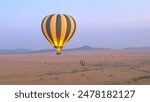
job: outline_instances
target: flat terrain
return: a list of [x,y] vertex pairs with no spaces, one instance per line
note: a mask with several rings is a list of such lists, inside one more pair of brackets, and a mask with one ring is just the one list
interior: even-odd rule
[[[46,53],[24,54],[1,54],[0,57],[0,84],[3,85],[5,84],[10,85],[23,85],[21,84],[30,85],[43,85],[41,84],[48,85],[61,84],[66,85],[75,84],[83,85],[87,84],[94,85],[109,85],[113,84],[116,85],[124,84],[122,85],[131,84],[141,85],[148,84],[150,85],[150,52],[123,51],[119,50],[117,51],[84,51],[64,52],[60,55],[55,55],[55,53],[54,52],[50,53]],[[81,63],[84,62],[85,60],[85,63]]]

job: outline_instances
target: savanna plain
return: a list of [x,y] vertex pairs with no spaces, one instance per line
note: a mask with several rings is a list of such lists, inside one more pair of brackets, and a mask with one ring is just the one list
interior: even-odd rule
[[150,52],[138,51],[126,51],[122,50],[100,51],[96,50],[94,51],[65,51],[60,55],[56,55],[54,52],[44,53],[18,54],[0,54],[0,84],[3,85],[129,85],[150,85]]

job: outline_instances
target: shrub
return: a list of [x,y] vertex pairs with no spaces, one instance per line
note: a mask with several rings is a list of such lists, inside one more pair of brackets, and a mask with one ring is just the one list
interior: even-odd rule
[[85,66],[86,63],[85,60],[80,60],[80,64],[81,66]]

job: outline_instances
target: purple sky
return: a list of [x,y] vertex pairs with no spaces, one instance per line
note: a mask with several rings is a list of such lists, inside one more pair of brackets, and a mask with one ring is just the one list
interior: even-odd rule
[[76,0],[72,1],[64,0],[30,0],[26,1],[18,0],[0,0],[0,10],[1,14],[0,18],[0,49],[13,49],[20,48],[39,49],[52,48],[44,37],[41,31],[41,22],[46,15],[53,14],[67,14],[73,16],[77,23],[77,29],[73,37],[66,46],[65,48],[70,48],[79,47],[84,45],[88,45],[93,47],[114,48],[135,47],[139,47],[150,46],[150,5],[149,7],[150,1],[148,0]]

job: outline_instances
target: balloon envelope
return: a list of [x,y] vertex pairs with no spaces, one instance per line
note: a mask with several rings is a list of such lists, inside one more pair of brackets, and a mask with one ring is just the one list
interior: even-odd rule
[[52,46],[56,49],[58,55],[59,54],[60,54],[62,49],[66,44],[72,37],[76,29],[76,23],[72,16],[61,14],[52,14],[54,15],[49,15],[44,18],[41,25],[42,31],[47,40],[49,41]]

